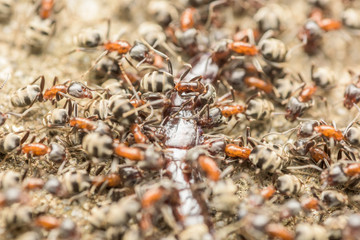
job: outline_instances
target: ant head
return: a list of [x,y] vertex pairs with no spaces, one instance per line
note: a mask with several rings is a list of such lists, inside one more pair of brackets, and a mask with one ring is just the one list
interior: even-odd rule
[[131,58],[137,61],[141,61],[146,58],[148,57],[149,53],[149,48],[144,44],[136,40],[132,48],[130,49],[129,54]]
[[68,88],[68,94],[74,97],[79,98],[88,98],[92,99],[93,97],[90,89],[80,82],[72,82]]
[[224,40],[221,40],[216,43],[213,49],[212,58],[215,62],[220,64],[226,61],[228,58],[230,54],[230,51],[228,45],[228,41]]

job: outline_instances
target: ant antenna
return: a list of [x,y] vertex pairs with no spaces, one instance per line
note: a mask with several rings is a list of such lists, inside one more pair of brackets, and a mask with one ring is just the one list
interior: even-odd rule
[[125,79],[128,85],[130,86],[133,93],[137,99],[137,100],[141,100],[140,99],[135,89],[127,75],[121,63],[119,63],[119,67],[121,71],[121,72]]
[[173,69],[172,64],[169,57],[165,54],[157,50],[153,47],[143,38],[141,38],[141,40],[146,46],[157,54],[164,58],[167,61],[168,65],[168,70],[171,75],[173,75]]
[[6,79],[4,81],[0,86],[0,88],[1,90],[9,79],[10,79],[11,75],[9,72],[8,75]]

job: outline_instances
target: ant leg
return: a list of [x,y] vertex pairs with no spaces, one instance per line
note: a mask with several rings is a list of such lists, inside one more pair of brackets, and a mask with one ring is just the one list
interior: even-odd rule
[[142,41],[146,46],[157,54],[164,58],[167,61],[168,65],[168,69],[170,74],[173,75],[173,69],[172,64],[169,57],[165,54],[157,50],[148,43],[147,43],[145,39],[141,39]]
[[154,105],[159,104],[163,102],[163,99],[159,99],[161,100],[157,100],[155,101],[149,102],[137,108],[135,108],[129,111],[124,113],[123,116],[125,118],[133,114],[134,113],[146,108],[152,105]]
[[33,143],[35,141],[36,137],[37,136],[33,136],[29,143]]
[[248,39],[249,37],[249,43],[253,45],[257,45],[256,44],[254,36],[254,31],[251,29],[247,29]]
[[252,61],[255,67],[258,72],[264,73],[263,69],[260,63],[260,62],[256,56],[255,56]]
[[177,61],[182,64],[185,65],[189,65],[189,63],[185,62],[180,55],[177,54],[166,42],[162,41],[161,44],[162,47],[169,52],[172,56],[176,57]]
[[40,92],[37,98],[38,98],[38,99],[41,103],[43,100],[43,92],[45,84],[45,80],[44,76],[41,76],[40,88]]
[[198,76],[193,78],[189,81],[191,82],[195,81],[199,81],[204,77],[200,76]]
[[140,61],[135,67],[136,69],[140,67],[147,59],[146,57]]
[[345,130],[343,135],[346,135],[352,125],[356,122],[357,118],[359,118],[360,116],[360,109],[355,103],[353,104],[359,112],[354,118],[348,125]]
[[213,17],[215,7],[219,6],[228,2],[228,0],[216,0],[218,1],[211,2],[209,5],[209,11],[207,20],[205,26],[206,29],[209,29],[211,25],[212,15]]
[[154,110],[152,106],[150,104],[150,115],[146,117],[145,121],[146,121],[150,120],[153,116],[154,114]]
[[30,134],[30,131],[27,131],[23,137],[22,137],[20,141],[20,145],[24,143],[28,138]]
[[98,194],[101,194],[105,189],[108,185],[108,180],[104,181],[104,182],[101,186],[98,191]]
[[39,142],[40,143],[42,143],[46,141],[47,140],[49,139],[46,137],[42,138]]
[[304,40],[302,42],[290,48],[287,52],[285,58],[286,59],[290,58],[292,53],[296,50],[306,45],[306,44]]
[[[200,111],[193,116],[187,119],[192,119],[197,117],[201,117],[201,115],[202,115],[205,110],[206,112],[206,108],[207,110],[209,106],[207,103]],[[186,119],[188,118],[183,118]]]
[[[74,117],[77,117],[78,115],[78,111],[77,104],[75,101],[73,106],[74,110]],[[70,116],[69,115],[69,117],[70,117]]]
[[136,100],[140,100],[140,99],[135,89],[126,73],[123,67],[122,63],[119,63],[119,65],[121,72],[125,79],[128,85],[130,86],[134,96],[138,99]]
[[55,75],[53,82],[53,86],[55,86],[58,81],[58,77],[56,76]]
[[62,56],[65,57],[72,54],[76,52],[93,52],[97,51],[97,49],[91,48],[86,48],[81,47],[74,49],[69,52],[66,53]]
[[291,133],[298,129],[298,126],[295,127],[290,129],[283,132],[270,132],[262,136],[261,139],[271,135],[283,135],[289,133]]
[[0,86],[0,90],[1,89],[5,86],[6,83],[9,79],[11,75],[9,72],[8,76]]
[[94,64],[84,73],[80,76],[81,79],[85,77],[83,76],[86,76],[91,70],[95,68],[98,63],[99,63],[102,58],[108,54],[109,54],[109,51],[105,50],[102,54],[101,53],[97,59],[96,59]]
[[263,41],[270,38],[274,35],[274,31],[273,30],[269,30],[265,32],[260,39],[258,45],[261,45]]
[[140,71],[138,70],[136,65],[135,67],[132,62],[125,56],[126,57],[124,57],[127,62],[132,68],[138,72]]
[[186,69],[184,73],[182,73],[179,79],[179,81],[183,80],[188,74],[191,70],[192,68],[193,67],[189,64],[183,64],[187,67],[188,67],[187,71]]
[[107,23],[106,38],[106,39],[110,39],[110,32],[111,26],[111,22],[110,18],[108,18],[106,19]]
[[[227,93],[217,99],[216,104],[224,103],[224,101],[230,97],[231,95],[232,97],[232,93],[230,92]],[[232,100],[231,102],[233,102]]]
[[290,166],[285,169],[291,170],[295,170],[307,168],[312,168],[317,170],[321,172],[324,170],[319,167],[313,164],[308,164],[310,165],[296,166]]

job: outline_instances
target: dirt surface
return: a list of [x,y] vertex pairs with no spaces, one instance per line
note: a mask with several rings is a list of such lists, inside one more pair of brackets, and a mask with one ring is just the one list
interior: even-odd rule
[[[103,60],[104,50],[100,47],[81,50],[77,44],[83,31],[90,28],[96,29],[106,43],[107,20],[110,19],[110,40],[123,39],[133,45],[135,40],[141,41],[143,36],[138,32],[142,24],[155,21],[154,9],[172,13],[174,28],[179,28],[180,15],[188,5],[187,0],[165,1],[56,0],[49,21],[55,21],[54,29],[35,52],[29,44],[29,25],[39,17],[38,7],[41,1],[9,0],[0,0],[0,14],[2,10],[2,2],[10,2],[12,15],[0,23],[0,83],[6,82],[0,92],[0,113],[10,113],[6,121],[0,128],[0,138],[4,139],[10,133],[15,133],[22,137],[29,131],[29,137],[22,145],[28,144],[34,136],[37,143],[46,136],[44,143],[57,142],[66,147],[66,159],[63,164],[51,161],[47,155],[37,157],[21,153],[21,146],[8,153],[1,154],[0,177],[1,194],[0,199],[0,239],[213,239],[265,239],[276,237],[269,229],[269,223],[262,225],[262,220],[285,228],[284,232],[289,231],[290,239],[294,239],[296,230],[298,239],[313,239],[299,236],[299,224],[304,223],[319,225],[319,239],[327,239],[338,234],[334,239],[359,239],[355,232],[352,238],[347,238],[349,231],[359,231],[360,226],[349,228],[349,219],[359,217],[351,214],[359,212],[359,184],[357,173],[340,184],[324,184],[320,177],[321,172],[326,172],[327,167],[325,163],[316,166],[310,152],[301,156],[290,153],[291,146],[298,140],[297,131],[307,120],[325,121],[343,132],[360,111],[355,107],[348,109],[343,106],[345,88],[356,79],[349,71],[359,74],[359,29],[351,29],[345,26],[333,31],[323,32],[319,49],[315,55],[306,54],[297,35],[315,6],[308,1],[234,1],[229,8],[227,2],[215,8],[215,19],[209,29],[205,28],[206,17],[197,27],[200,54],[212,53],[216,42],[220,39],[231,39],[237,29],[257,29],[256,14],[263,8],[273,8],[280,19],[281,30],[274,34],[276,38],[282,40],[290,51],[285,62],[280,64],[286,75],[286,82],[293,82],[292,95],[281,99],[275,93],[279,89],[275,82],[280,76],[262,75],[277,88],[269,94],[248,86],[234,93],[235,99],[228,104],[235,105],[245,105],[251,96],[260,92],[260,97],[274,103],[274,109],[267,120],[259,121],[249,121],[247,116],[241,113],[223,120],[222,124],[205,129],[204,137],[225,139],[226,143],[239,144],[241,137],[245,140],[247,127],[254,142],[264,141],[274,151],[273,143],[281,147],[276,156],[281,157],[282,168],[270,173],[257,168],[249,160],[229,157],[223,152],[211,156],[222,171],[221,180],[215,181],[207,178],[203,171],[197,170],[189,184],[192,192],[201,199],[204,216],[211,224],[195,226],[195,230],[181,222],[170,197],[164,197],[151,208],[137,209],[133,215],[127,213],[129,206],[139,206],[148,189],[157,189],[170,170],[165,167],[156,170],[144,168],[139,164],[122,157],[95,158],[86,151],[81,143],[73,139],[91,132],[72,128],[67,124],[56,128],[47,126],[44,120],[55,107],[50,101],[44,102],[35,101],[25,116],[20,117],[12,115],[25,112],[30,106],[14,107],[10,100],[15,91],[29,85],[39,76],[45,76],[45,89],[52,87],[54,77],[58,77],[60,83],[79,81],[92,89],[93,97],[108,98],[100,84],[111,77],[98,78],[93,68],[98,59]],[[286,105],[292,96],[298,97],[303,82],[298,78],[302,77],[308,86],[312,85],[311,66],[328,68],[327,74],[332,75],[332,82],[326,87],[318,86],[311,100],[312,106],[297,120],[290,122],[284,118]],[[79,184],[83,181],[93,185],[84,190],[72,193],[53,194],[47,189],[25,190],[26,180],[31,177],[41,178],[44,182],[55,177],[60,179],[61,184],[67,185],[63,177],[74,169],[86,172],[87,179],[71,179]],[[329,168],[343,161],[346,166],[359,160],[358,145],[352,144],[344,137],[341,142],[314,134],[306,140],[313,140],[320,150],[329,149]],[[185,70],[184,62],[191,62],[191,58],[186,49],[172,43],[170,37],[166,39],[171,51],[160,42],[157,49],[170,56],[176,78]],[[294,194],[284,194],[278,189],[270,199],[264,200],[260,193],[263,188],[276,185],[278,178],[286,174],[297,176],[302,189]],[[321,11],[328,18],[340,21],[346,8],[360,8],[357,1],[315,1],[326,3]],[[127,124],[113,123],[110,118],[104,120],[112,129],[112,137],[131,145],[136,144]],[[284,217],[288,210],[285,204],[294,199],[300,202],[311,197],[319,200],[319,206],[314,210],[302,209],[292,216]],[[105,176],[111,173],[121,175],[122,185],[114,188],[93,186],[95,176]],[[122,57],[120,61],[128,75],[137,74],[134,84],[137,91],[144,74],[158,67],[145,63],[143,70],[136,72]],[[27,206],[31,208],[31,218],[23,223],[18,219],[11,223],[5,221],[18,206]],[[321,196],[325,190],[335,190],[347,198],[339,206],[331,207]],[[217,94],[215,102],[225,94],[230,93],[228,78],[225,74],[219,74],[214,82]],[[69,97],[78,104],[78,117],[91,116],[85,110],[91,100]],[[49,231],[38,220],[42,215],[55,217],[60,224]],[[21,200],[6,203],[7,189],[21,188]],[[7,186],[5,176],[11,171],[19,172],[22,179],[14,185]],[[259,62],[264,70],[271,65],[260,55],[246,58],[248,64]],[[150,141],[158,153],[166,155],[169,149],[160,141],[155,138]],[[159,127],[162,120],[161,110],[154,110],[149,127]],[[119,73],[116,77],[129,94],[133,95],[130,87]],[[77,225],[75,230],[66,230],[64,223],[67,218]],[[108,211],[128,216],[119,220],[111,218]],[[144,229],[146,214],[151,215],[151,227]],[[210,6],[206,4],[196,9],[206,13]],[[163,9],[154,3],[165,3],[172,7]],[[57,108],[63,108],[66,98],[57,102]],[[162,60],[161,67],[164,71],[168,70],[166,61]],[[148,107],[143,109],[145,119],[151,112]],[[34,233],[34,238],[25,238],[24,233]],[[221,69],[225,70],[232,61],[228,61]],[[212,108],[226,103],[209,104]],[[114,53],[109,53],[112,58],[119,57]],[[339,151],[343,151],[342,157],[338,157]],[[301,169],[290,169],[301,165]],[[138,62],[131,60],[135,67]],[[332,218],[337,224],[331,223]]]

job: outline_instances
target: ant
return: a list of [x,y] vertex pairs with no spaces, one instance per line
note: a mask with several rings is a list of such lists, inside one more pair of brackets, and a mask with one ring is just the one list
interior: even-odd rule
[[354,71],[348,70],[349,74],[351,75],[353,79],[353,83],[352,83],[346,87],[344,95],[344,106],[348,109],[350,110],[352,107],[360,101],[360,75],[353,72]]
[[342,27],[341,22],[331,19],[323,17],[323,12],[319,9],[314,9],[311,14],[310,17],[298,34],[298,38],[303,42],[304,46],[304,50],[307,54],[312,55],[316,53],[316,52],[320,48],[323,32],[333,31],[334,30],[338,30]]
[[[58,77],[54,77],[53,84],[54,85],[50,88],[46,89],[42,96],[42,97],[45,101],[47,100],[51,100],[53,104],[56,101],[54,100],[59,101],[63,96],[68,97],[66,94],[76,98],[87,98],[92,99],[93,97],[91,91],[96,91],[89,88],[80,82],[72,82],[69,80],[62,84],[56,84],[58,81]],[[42,82],[46,80],[45,79],[44,76],[40,76]]]
[[244,140],[242,136],[241,135],[239,145],[233,144],[227,144],[225,147],[225,152],[226,156],[233,158],[239,158],[243,160],[245,160],[249,159],[249,157],[252,151],[249,147],[246,146],[248,142],[249,143],[250,132],[250,128],[247,128],[246,131],[246,142],[244,142]]

